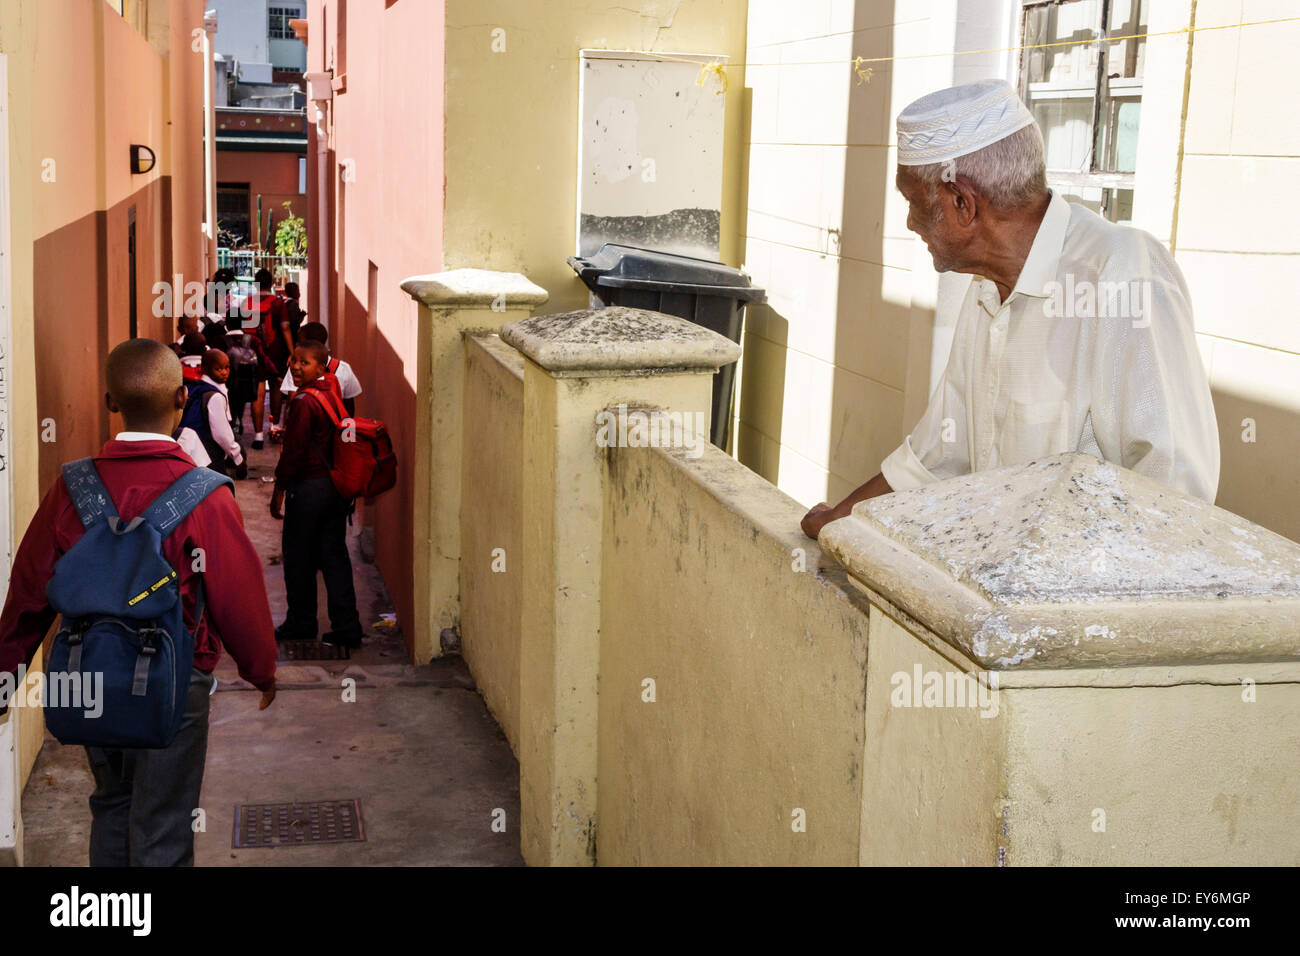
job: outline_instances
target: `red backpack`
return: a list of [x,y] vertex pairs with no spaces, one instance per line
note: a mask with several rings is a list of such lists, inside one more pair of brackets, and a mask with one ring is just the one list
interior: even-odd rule
[[361,496],[368,500],[395,486],[397,460],[385,424],[373,419],[348,417],[337,394],[332,390],[309,389],[307,393],[318,401],[335,427],[333,458],[330,476],[339,494],[348,501]]

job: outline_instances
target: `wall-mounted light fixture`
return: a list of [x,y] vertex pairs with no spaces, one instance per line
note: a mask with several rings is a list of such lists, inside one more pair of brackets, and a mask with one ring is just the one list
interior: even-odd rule
[[136,144],[132,144],[130,148],[132,174],[139,174],[146,173],[153,169],[156,163],[156,157],[152,149],[147,146]]

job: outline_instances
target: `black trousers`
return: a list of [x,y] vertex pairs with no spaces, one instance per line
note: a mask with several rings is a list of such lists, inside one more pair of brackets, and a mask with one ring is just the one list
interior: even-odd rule
[[90,866],[193,866],[194,851],[194,811],[200,807],[200,795],[206,756],[212,676],[193,668],[181,727],[172,743],[163,749],[116,749],[86,748],[96,787],[89,801],[92,816]]
[[313,639],[317,631],[317,599],[316,576],[318,571],[323,574],[327,595],[328,614],[333,632],[361,636],[361,627],[357,610],[352,568],[345,538],[349,503],[340,496],[328,476],[298,482],[287,488],[282,535],[282,557],[288,609],[284,628],[296,638]]

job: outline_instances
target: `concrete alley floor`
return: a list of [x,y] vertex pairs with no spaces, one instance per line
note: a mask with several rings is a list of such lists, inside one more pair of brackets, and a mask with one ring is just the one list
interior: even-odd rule
[[[201,800],[207,827],[195,835],[198,866],[520,865],[518,764],[459,656],[447,656],[422,666],[410,666],[399,630],[381,623],[393,610],[377,567],[365,559],[364,537],[351,527],[349,535],[360,612],[367,640],[350,660],[279,662],[277,699],[267,711],[257,711],[258,693],[238,678],[233,662],[224,655],[216,672],[220,685],[212,700],[206,770]],[[62,746],[49,734],[21,800],[27,866],[83,866],[87,863],[91,817],[87,800],[94,787],[83,748]],[[353,799],[360,799],[365,842],[240,849],[232,848],[236,805]],[[262,556],[274,623],[284,620],[285,600],[280,558],[280,523],[269,516],[270,481],[280,446],[268,444],[262,451],[249,451],[250,477],[235,487],[249,535]],[[320,633],[328,630],[323,583],[319,595]],[[506,832],[493,832],[494,811],[505,810]],[[344,702],[344,680],[355,680],[355,702]],[[247,423],[242,440],[246,450],[253,434]]]

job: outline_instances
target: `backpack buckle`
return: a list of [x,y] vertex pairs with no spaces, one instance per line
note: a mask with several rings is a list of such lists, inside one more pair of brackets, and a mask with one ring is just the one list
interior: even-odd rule
[[140,654],[146,656],[152,656],[157,653],[158,643],[155,635],[161,633],[159,628],[152,627],[144,627],[138,631],[141,641]]

